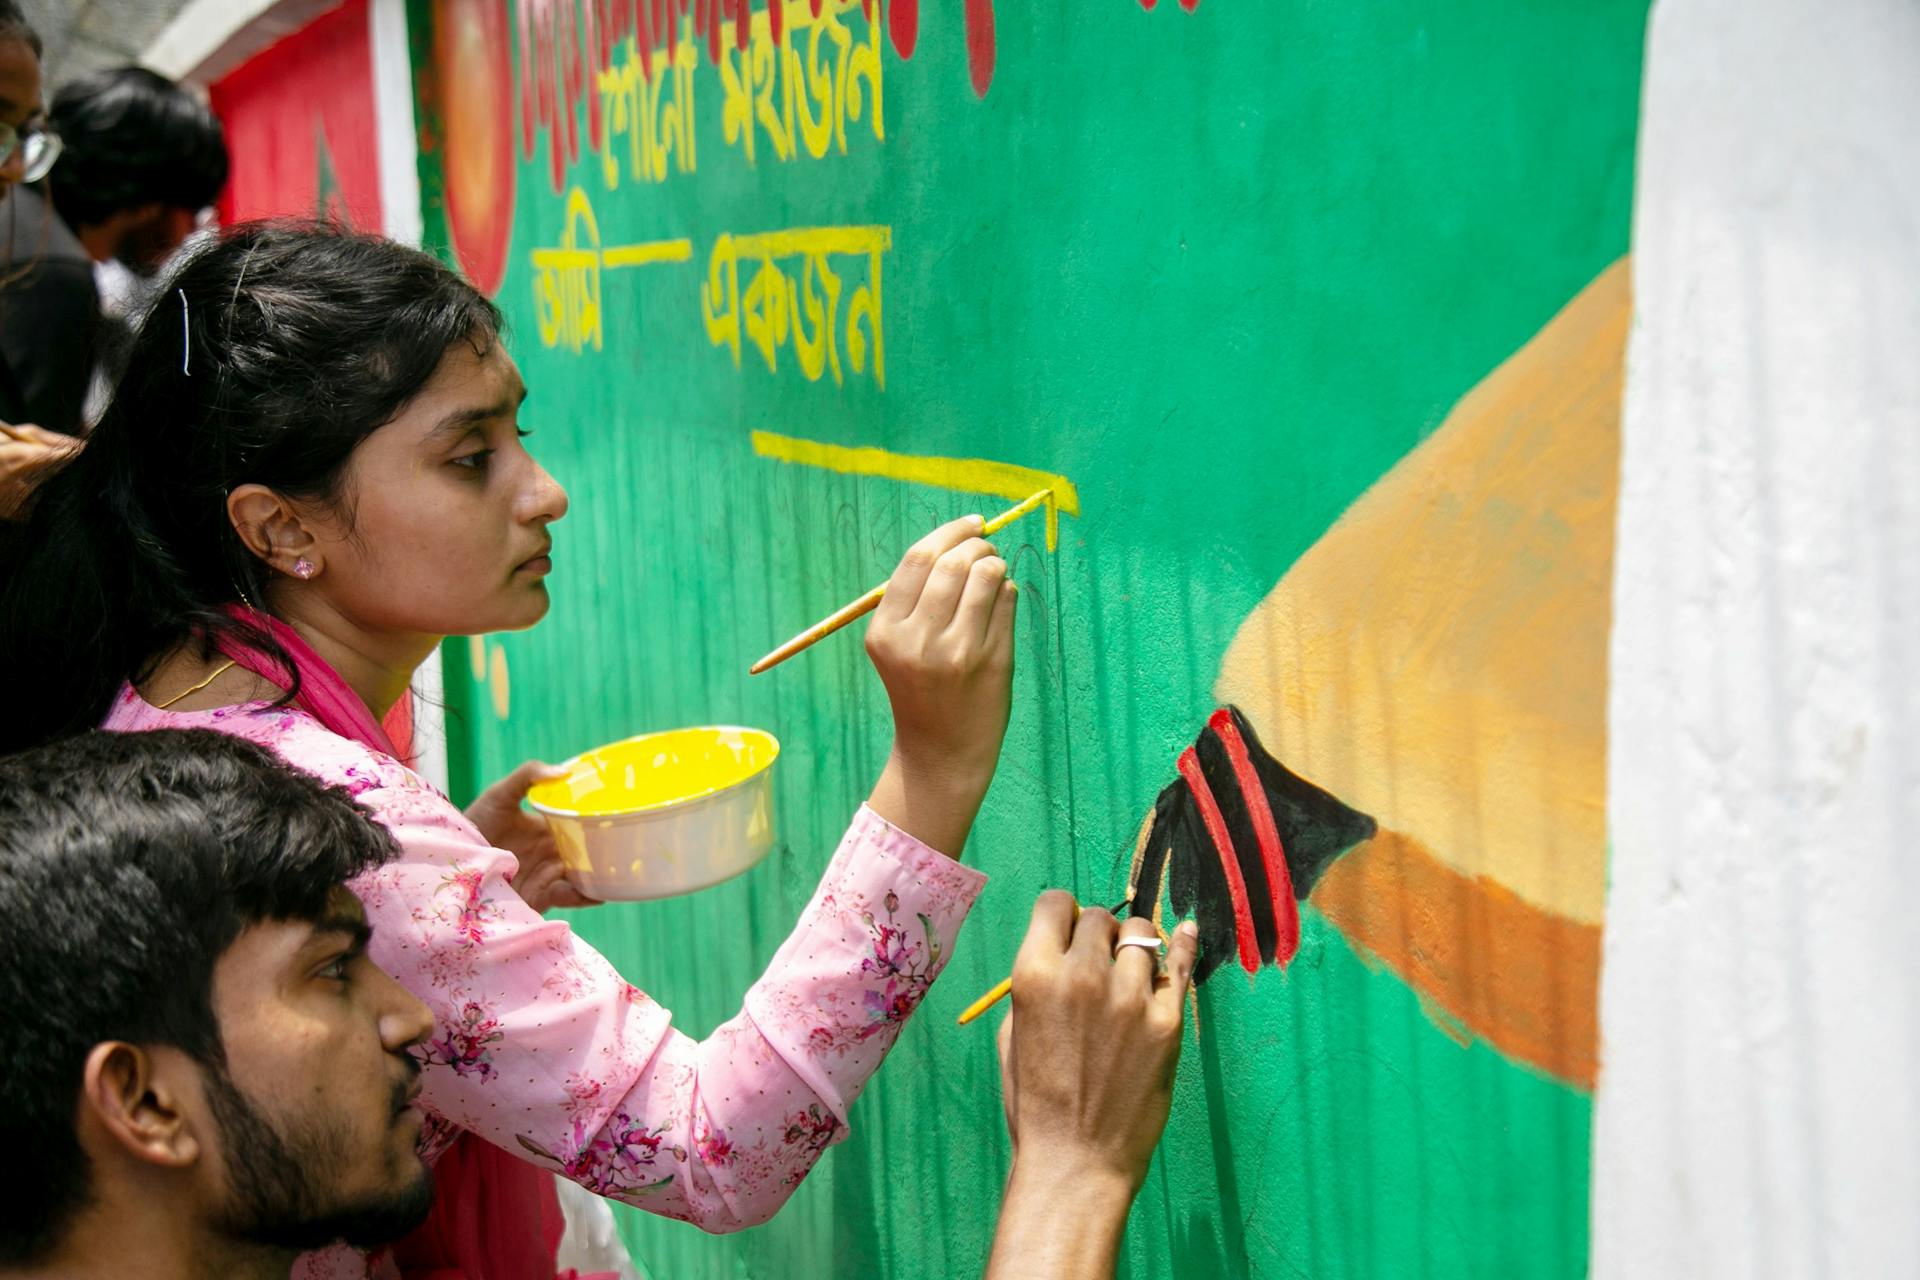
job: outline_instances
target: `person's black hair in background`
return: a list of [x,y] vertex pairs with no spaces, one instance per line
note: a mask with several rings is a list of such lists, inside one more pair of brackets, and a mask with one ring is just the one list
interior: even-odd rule
[[95,275],[96,264],[119,263],[135,281],[153,276],[194,230],[201,210],[213,202],[227,179],[228,160],[223,131],[209,109],[188,90],[146,69],[127,67],[85,75],[56,92],[46,122],[64,147],[44,183],[14,186],[0,207],[0,418],[76,437],[84,430],[89,389],[97,374],[110,385],[130,340],[124,309],[103,308]]
[[[229,161],[223,129],[208,107],[188,90],[145,68],[129,66],[93,72],[63,84],[53,96],[48,121],[64,143],[63,155],[46,181],[57,213],[85,242],[98,237],[103,244],[88,246],[99,259],[102,248],[137,273],[152,274],[182,241],[200,211],[213,204],[228,177]],[[95,228],[112,228],[104,238],[90,235]]]

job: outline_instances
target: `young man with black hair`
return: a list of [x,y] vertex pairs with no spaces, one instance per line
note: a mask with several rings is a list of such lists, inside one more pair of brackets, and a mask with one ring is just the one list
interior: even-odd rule
[[[339,1240],[367,1249],[397,1239],[425,1218],[433,1183],[417,1152],[419,1067],[408,1052],[433,1030],[428,1009],[367,960],[367,916],[345,882],[394,854],[392,838],[341,790],[324,786],[243,739],[200,729],[85,734],[0,761],[0,1219],[0,1273],[46,1280],[283,1280],[298,1253]],[[1168,1114],[1197,934],[1182,925],[1163,965],[1132,942],[1154,949],[1151,925],[1075,908],[1066,893],[1043,894],[1017,962],[1014,1005],[1000,1036],[1006,1111],[1016,1153],[987,1280],[1106,1280],[1114,1274],[1124,1223]]]
[[126,734],[91,733],[0,761],[0,1167],[0,1272],[64,1280],[131,1277],[281,1280],[297,1254],[340,1238],[369,1247],[396,1238],[425,1218],[432,1182],[419,1154],[418,1067],[408,1052],[432,1031],[428,1009],[368,961],[366,915],[344,882],[392,856],[392,838],[351,800],[232,735],[192,730]]
[[109,315],[104,326],[94,266],[116,264],[139,278],[152,277],[193,231],[201,211],[213,203],[227,178],[229,160],[221,126],[204,103],[183,87],[151,71],[132,66],[89,73],[60,87],[47,114],[47,129],[62,144],[58,164],[45,174],[45,193],[29,185],[15,186],[0,209],[0,421],[29,423],[70,436],[80,433],[89,385],[103,356],[110,372],[128,317]]

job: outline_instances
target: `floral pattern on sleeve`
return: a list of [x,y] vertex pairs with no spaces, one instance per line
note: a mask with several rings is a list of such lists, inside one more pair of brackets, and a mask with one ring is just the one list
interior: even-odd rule
[[699,1042],[673,1029],[668,1013],[559,921],[534,914],[510,887],[517,865],[511,854],[491,847],[447,799],[399,763],[332,734],[296,710],[249,708],[171,714],[122,698],[108,717],[107,728],[210,727],[252,739],[324,780],[349,787],[395,835],[401,856],[354,882],[374,930],[370,956],[432,1009],[437,1025],[424,1054],[423,1100],[436,1155],[462,1128],[600,1193],[714,1231],[738,1230],[770,1218],[826,1150],[848,1132],[848,1111],[943,967],[985,879],[861,808],[797,923],[734,1017]]
[[651,1129],[620,1110],[611,1122],[591,1132],[577,1119],[567,1140],[556,1155],[526,1135],[518,1135],[519,1145],[537,1160],[554,1166],[558,1173],[602,1196],[625,1198],[669,1186],[675,1180],[660,1162],[663,1154],[683,1163],[687,1159],[685,1148],[674,1146],[662,1151],[662,1144],[671,1129],[665,1124]]
[[884,923],[876,921],[871,910],[859,914],[871,938],[870,953],[860,961],[860,971],[867,979],[854,1001],[843,998],[823,1000],[808,1034],[809,1044],[821,1054],[841,1055],[878,1034],[894,1035],[927,994],[940,963],[939,939],[927,914],[918,912],[912,925],[898,919],[899,898],[890,891],[885,898],[886,914]]

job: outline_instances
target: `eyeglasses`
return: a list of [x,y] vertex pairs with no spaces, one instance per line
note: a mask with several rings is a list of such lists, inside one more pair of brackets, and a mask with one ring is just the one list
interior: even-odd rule
[[23,170],[20,181],[33,182],[45,177],[61,154],[63,143],[58,135],[42,125],[28,125],[22,130],[0,122],[0,168],[12,163],[17,154],[21,158]]

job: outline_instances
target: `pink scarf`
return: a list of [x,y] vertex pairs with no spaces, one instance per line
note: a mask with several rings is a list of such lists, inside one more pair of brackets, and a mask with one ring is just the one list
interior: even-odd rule
[[[273,616],[230,604],[225,610],[237,621],[266,629],[292,662],[301,687],[292,704],[316,719],[331,732],[398,759],[399,754],[384,727],[375,720],[366,704],[294,629]],[[288,673],[272,656],[225,635],[216,642],[219,650],[242,668],[278,686],[285,687]]]
[[[599,1280],[573,1271],[555,1272],[554,1258],[565,1227],[551,1175],[465,1131],[433,1166],[437,1194],[428,1222],[392,1247],[394,1258],[406,1280]],[[331,732],[389,756],[400,758],[388,732],[335,670],[290,627],[269,615],[228,605],[228,612],[238,620],[264,627],[289,657],[300,680],[293,704]],[[217,647],[240,667],[284,688],[287,672],[273,657],[232,638],[221,638]]]

